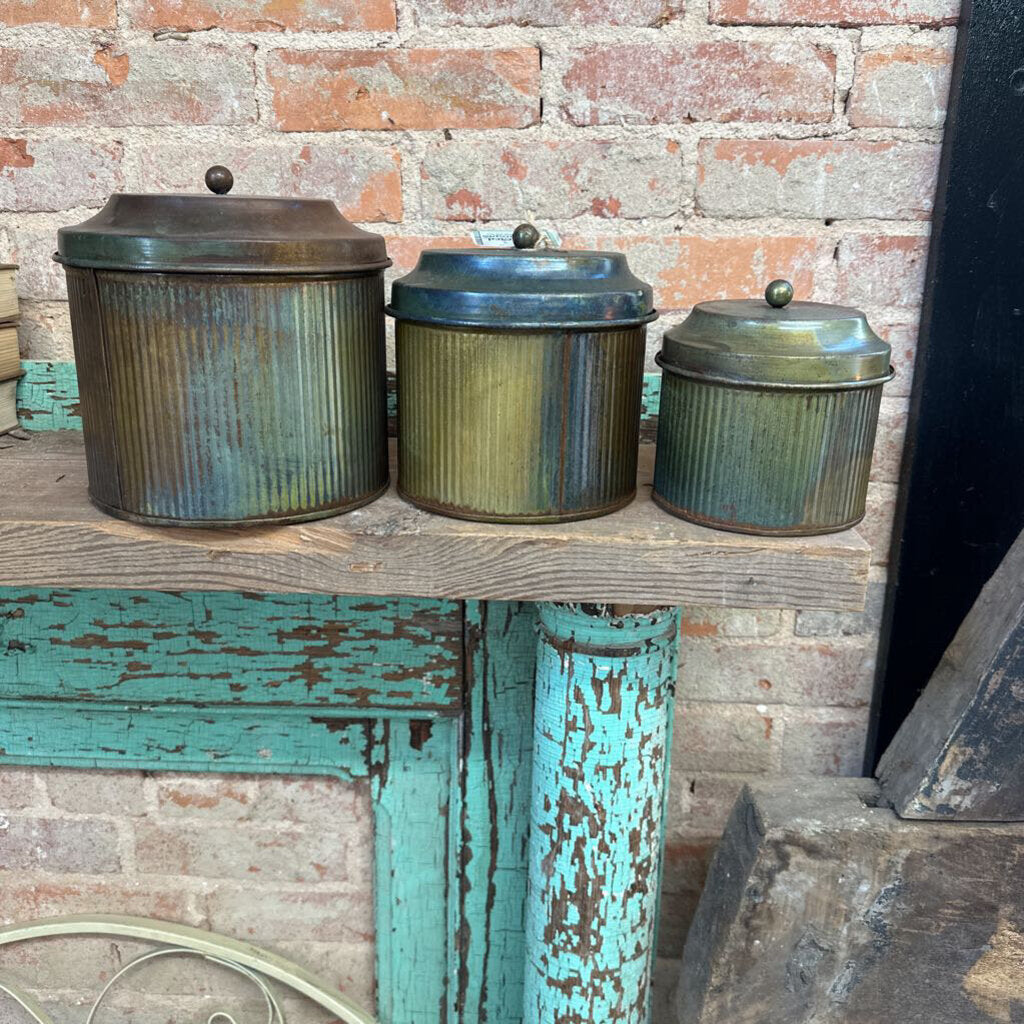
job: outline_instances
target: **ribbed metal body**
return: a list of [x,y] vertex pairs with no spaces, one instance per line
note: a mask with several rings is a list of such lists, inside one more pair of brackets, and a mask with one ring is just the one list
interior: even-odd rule
[[399,490],[404,497],[422,507],[456,517],[500,522],[545,522],[586,518],[607,513],[629,502],[635,492],[643,368],[645,326],[591,331],[557,330],[542,332],[441,327],[401,320],[396,324],[399,428]]
[[882,387],[882,381],[867,386],[797,387],[774,388],[769,385],[733,385],[690,378],[667,372],[663,376],[654,489],[654,500],[675,514],[701,524],[738,532],[807,535],[831,532],[850,527],[863,518]]
[[378,271],[358,276],[135,273],[66,267],[80,387],[91,497],[104,510],[121,517],[150,523],[203,526],[293,522],[335,514],[368,502],[388,485],[382,274]]

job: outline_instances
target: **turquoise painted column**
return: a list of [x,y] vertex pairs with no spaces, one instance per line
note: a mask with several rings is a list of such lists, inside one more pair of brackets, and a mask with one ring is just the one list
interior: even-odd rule
[[541,604],[536,675],[524,1024],[645,1024],[649,1014],[649,987],[654,954],[679,624],[676,608],[616,616],[607,606]]

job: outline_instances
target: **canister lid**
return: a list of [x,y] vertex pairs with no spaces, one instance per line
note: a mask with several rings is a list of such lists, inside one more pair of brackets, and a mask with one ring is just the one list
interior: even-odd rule
[[213,194],[118,194],[111,197],[104,208],[85,223],[59,229],[56,261],[72,266],[143,271],[273,274],[363,272],[390,266],[382,236],[359,229],[344,218],[331,200],[226,195],[234,181],[228,169],[217,166],[206,171],[206,183]]
[[665,333],[658,361],[667,371],[698,377],[742,383],[805,385],[881,382],[890,378],[890,346],[872,331],[863,312],[850,307],[812,302],[792,302],[793,288],[787,281],[774,281],[767,287],[764,300],[730,300],[703,302],[695,306],[686,321]]
[[635,326],[655,319],[652,287],[633,275],[623,254],[612,252],[547,249],[533,249],[540,235],[532,225],[521,225],[514,233],[515,248],[445,249],[423,250],[414,271],[394,282],[388,312],[397,319],[447,325],[515,329],[591,329],[599,327]]

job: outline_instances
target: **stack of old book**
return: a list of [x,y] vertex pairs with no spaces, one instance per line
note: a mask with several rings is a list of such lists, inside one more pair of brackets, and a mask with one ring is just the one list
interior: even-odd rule
[[16,265],[0,264],[0,434],[18,428],[16,395],[18,379],[22,376],[17,333],[17,323],[19,315],[18,299],[15,287],[15,277]]

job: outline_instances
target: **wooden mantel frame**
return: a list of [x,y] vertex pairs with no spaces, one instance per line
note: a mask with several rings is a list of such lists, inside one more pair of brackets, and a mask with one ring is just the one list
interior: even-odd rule
[[[749,539],[675,521],[650,503],[650,453],[642,461],[637,502],[622,512],[593,522],[545,527],[509,527],[455,522],[412,510],[392,494],[348,517],[302,526],[223,532],[146,528],[106,518],[87,505],[81,436],[65,429],[17,441],[0,438],[0,763],[154,770],[316,774],[369,780],[374,809],[378,1015],[384,1024],[547,1024],[555,1019],[643,1024],[648,1013],[681,604],[851,609],[863,606],[869,548],[855,532],[810,539]],[[68,403],[50,415],[35,404],[31,426],[76,426]],[[34,367],[25,393],[38,396],[41,376],[65,379],[67,370]]]

